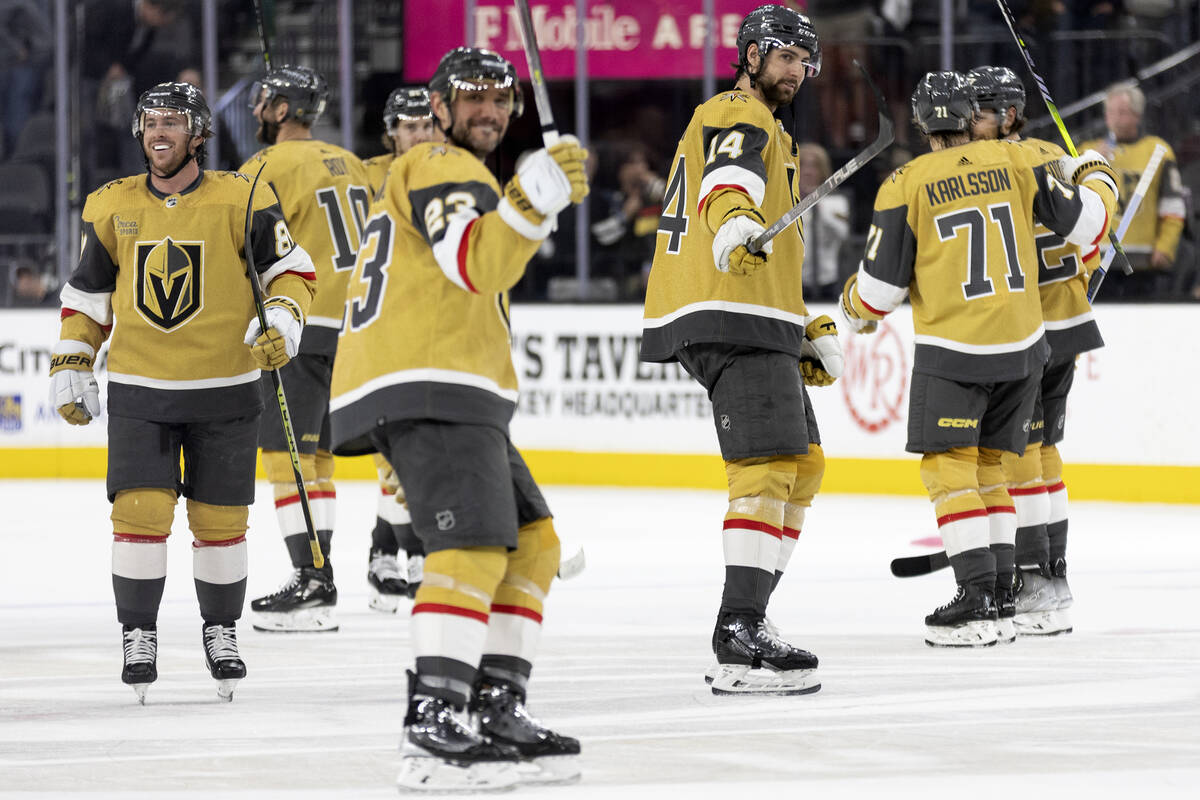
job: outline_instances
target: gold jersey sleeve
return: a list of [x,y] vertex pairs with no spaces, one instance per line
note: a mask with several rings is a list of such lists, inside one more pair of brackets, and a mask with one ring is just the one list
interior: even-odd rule
[[317,290],[308,313],[300,352],[331,355],[335,352],[344,306],[347,281],[353,266],[371,197],[370,182],[365,168],[357,156],[337,146],[314,139],[285,141],[264,149],[248,160],[240,171],[253,176],[262,169],[260,183],[269,184],[277,194],[290,230],[295,239],[309,254],[316,268]]
[[773,250],[765,266],[749,276],[718,272],[712,250],[715,233],[704,214],[706,204],[723,193],[736,192],[762,211],[766,228],[799,201],[791,140],[764,104],[743,92],[721,92],[697,108],[679,142],[671,163],[646,293],[641,356],[646,361],[671,361],[682,347],[699,342],[727,342],[799,355],[807,316],[800,279],[805,251],[801,224],[789,226],[772,240]]
[[[1156,146],[1161,145],[1166,148],[1166,154],[1121,242],[1136,267],[1148,266],[1148,255],[1156,249],[1174,259],[1183,228],[1186,211],[1178,165],[1172,148],[1161,138],[1154,136],[1144,136],[1133,142],[1116,144],[1110,163],[1120,178],[1121,188],[1117,218],[1113,224],[1114,230],[1121,224],[1127,206]],[[1103,150],[1108,145],[1099,139],[1086,142],[1079,148]]]
[[506,430],[517,398],[517,382],[510,351],[507,291],[519,278],[540,242],[521,237],[499,217],[500,186],[482,162],[468,151],[446,144],[425,143],[414,148],[392,163],[384,190],[373,203],[347,295],[347,324],[341,335],[331,389],[331,430],[336,451],[349,454],[370,450],[363,437],[381,420],[425,418],[490,425]]
[[[62,292],[64,319],[83,314],[100,326],[113,328],[108,359],[110,412],[167,422],[245,414],[262,405],[257,386],[258,371],[242,339],[254,311],[250,285],[246,278],[245,229],[251,182],[246,176],[233,172],[203,171],[197,181],[181,192],[165,195],[152,188],[145,175],[113,181],[88,196],[83,213],[83,244],[79,263]],[[291,280],[302,289],[294,298],[302,309],[308,305],[313,279],[312,266],[303,248],[295,245],[271,187],[260,184],[254,195],[250,249],[264,285]]]

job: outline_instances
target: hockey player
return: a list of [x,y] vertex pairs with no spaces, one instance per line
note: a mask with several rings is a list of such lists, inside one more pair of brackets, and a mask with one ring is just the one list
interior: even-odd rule
[[819,73],[820,53],[817,35],[809,18],[783,6],[764,5],[751,12],[739,27],[736,85],[698,106],[674,156],[646,294],[641,359],[653,362],[677,361],[705,387],[713,404],[718,439],[728,478],[729,504],[723,523],[725,584],[711,642],[718,666],[709,671],[714,694],[802,694],[818,691],[817,657],[782,640],[765,617],[769,597],[783,574],[825,469],[819,433],[805,385],[827,385],[841,374],[843,362],[835,325],[827,316],[809,316],[800,290],[804,245],[799,225],[784,230],[760,252],[751,252],[746,244],[795,204],[798,196],[794,144],[772,113],[792,102],[805,79]]
[[545,500],[507,434],[518,391],[509,342],[507,290],[520,279],[530,258],[553,227],[557,213],[586,197],[585,152],[572,136],[533,154],[503,189],[483,164],[522,107],[515,67],[495,52],[459,47],[443,57],[430,83],[432,109],[449,142],[420,144],[395,161],[372,208],[348,293],[348,319],[335,365],[331,405],[333,440],[340,453],[382,452],[388,456],[405,490],[415,530],[429,554],[411,618],[416,658],[403,734],[400,786],[408,790],[500,789],[522,780],[570,780],[578,776],[579,741],[547,730],[525,711],[526,690],[540,633],[544,601],[559,564],[560,545]]
[[[338,600],[329,555],[335,508],[334,464],[328,441],[328,403],[330,378],[344,308],[346,287],[370,198],[369,180],[359,158],[342,148],[314,139],[311,130],[324,110],[328,93],[325,78],[308,67],[285,65],[272,69],[255,88],[253,112],[259,122],[258,139],[267,146],[241,166],[242,173],[255,176],[262,169],[260,182],[272,185],[296,241],[310,254],[317,271],[317,289],[297,355],[281,371],[313,522],[326,564],[315,567],[284,431],[279,414],[263,414],[259,438],[264,469],[273,489],[277,517],[294,572],[277,592],[251,601],[255,629],[266,631],[337,631],[333,610]],[[265,398],[275,398],[274,383],[264,374],[261,386]]]
[[424,87],[400,87],[392,91],[386,100],[382,116],[386,132],[382,139],[389,152],[364,160],[372,186],[378,192],[391,163],[414,146],[423,142],[443,140],[441,131],[435,126],[429,101],[428,89]]
[[[108,360],[108,496],[113,505],[113,588],[123,635],[123,682],[132,685],[141,703],[157,675],[157,615],[166,577],[167,545],[178,495],[186,496],[205,658],[221,697],[231,700],[234,684],[247,673],[238,651],[236,629],[245,598],[248,505],[253,502],[256,438],[263,403],[258,387],[259,369],[283,365],[298,346],[315,278],[309,255],[292,240],[274,192],[264,183],[255,191],[251,241],[243,242],[251,183],[241,174],[202,170],[205,139],[211,136],[209,108],[199,90],[186,83],[161,83],[139,97],[131,127],[143,150],[148,174],[114,180],[88,196],[83,213],[83,242],[79,263],[62,292],[62,327],[51,365],[51,403],[70,424],[87,424],[101,413],[92,361],[111,332]],[[244,248],[254,248],[254,264],[270,296],[265,302],[268,331],[260,329],[246,275]]]
[[1092,248],[1106,232],[1118,193],[1113,172],[1094,152],[1060,162],[1071,183],[1060,181],[1026,148],[1004,141],[970,141],[970,127],[978,110],[971,85],[956,72],[927,73],[912,96],[914,120],[934,150],[897,169],[879,188],[863,261],[843,289],[842,311],[856,332],[873,333],[878,321],[910,295],[916,344],[910,395],[908,451],[922,453],[921,475],[931,498],[959,589],[953,600],[926,617],[926,642],[933,646],[966,647],[994,645],[999,637],[996,601],[997,553],[1011,552],[1016,525],[990,526],[988,508],[1012,509],[1002,462],[1004,453],[1021,454],[1026,446],[1041,370],[1049,353],[1038,294],[1026,288],[1037,263],[1032,227],[1025,220],[1036,219],[1070,242]]
[[[424,557],[423,547],[413,532],[409,514],[402,489],[391,466],[383,455],[375,452],[374,458],[381,486],[369,560],[368,579],[371,589],[370,608],[386,613],[395,613],[401,596],[414,597],[422,577]],[[425,87],[401,87],[392,91],[385,104],[383,118],[386,131],[384,141],[390,152],[364,161],[372,187],[378,192],[393,161],[419,143],[443,140],[442,132],[434,126],[428,91]],[[402,570],[398,557],[401,548],[407,553],[406,564]]]
[[[1029,442],[1022,456],[1005,467],[1016,514],[1014,625],[1018,635],[1048,635],[1070,632],[1069,608],[1073,601],[1066,577],[1067,492],[1062,479],[1062,461],[1056,446],[1064,436],[1066,399],[1073,382],[1077,355],[1103,346],[1103,341],[1086,296],[1088,281],[1099,263],[1099,248],[1073,245],[1040,224],[1035,229],[1041,303],[1050,358],[1043,371]],[[971,130],[974,138],[1019,141],[1030,150],[1036,163],[1049,164],[1059,161],[1067,154],[1057,145],[1040,139],[1021,139],[1020,132],[1025,123],[1025,88],[1015,73],[1005,67],[981,66],[967,74],[981,112]],[[1006,576],[998,571],[997,594],[998,600]]]

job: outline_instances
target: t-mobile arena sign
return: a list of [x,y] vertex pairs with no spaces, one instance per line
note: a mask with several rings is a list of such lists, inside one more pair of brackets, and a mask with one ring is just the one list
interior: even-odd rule
[[[709,27],[700,0],[614,0],[604,3],[588,2],[584,24],[588,74],[594,78],[695,78],[703,75],[705,37]],[[510,0],[477,0],[472,7],[474,40],[466,43],[466,3],[456,0],[410,0],[405,6],[404,71],[407,80],[414,82],[429,80],[441,58],[448,50],[465,44],[495,50],[512,61],[523,79],[529,79],[515,6]],[[567,79],[575,76],[575,53],[578,16],[575,1],[555,0],[529,5],[547,79]],[[728,65],[736,60],[736,34],[743,18],[763,0],[714,0],[716,43],[714,64],[717,76],[729,73]]]

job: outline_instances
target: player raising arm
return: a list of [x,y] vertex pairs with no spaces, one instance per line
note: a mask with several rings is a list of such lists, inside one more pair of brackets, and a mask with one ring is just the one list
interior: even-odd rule
[[945,646],[982,646],[997,642],[997,552],[1011,554],[1016,526],[991,528],[987,508],[1012,508],[1001,463],[1002,454],[1024,452],[1042,368],[1049,354],[1036,284],[1036,256],[1031,219],[1037,219],[1070,242],[1093,247],[1107,232],[1118,191],[1110,167],[1093,154],[1060,162],[1065,182],[1014,142],[970,141],[970,126],[978,110],[971,86],[956,72],[927,74],[912,96],[913,117],[934,150],[897,169],[880,187],[863,260],[843,290],[842,309],[852,328],[868,333],[907,297],[911,298],[916,343],[910,399],[907,451],[922,453],[921,475],[931,498],[959,589],[954,599],[926,617],[927,643]]
[[[536,151],[503,189],[482,162],[499,144],[522,105],[515,68],[496,52],[460,47],[443,57],[430,83],[432,108],[449,142],[419,144],[391,165],[382,191],[373,204],[349,288],[346,325],[335,364],[331,405],[333,438],[338,453],[384,453],[404,487],[415,532],[427,551],[424,575],[411,615],[416,662],[404,724],[400,786],[411,790],[444,791],[462,788],[505,788],[519,780],[568,780],[578,776],[579,742],[545,728],[525,711],[526,690],[540,635],[544,601],[559,565],[560,547],[547,504],[508,434],[518,392],[510,348],[507,292],[521,277],[530,258],[553,227],[557,213],[586,197],[585,152],[569,135],[552,148]],[[518,777],[516,765],[524,759],[535,769]]]

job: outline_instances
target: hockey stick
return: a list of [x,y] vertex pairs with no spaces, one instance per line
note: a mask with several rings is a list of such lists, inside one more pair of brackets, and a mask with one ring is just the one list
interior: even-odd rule
[[559,141],[559,135],[554,120],[544,76],[534,28],[527,0],[514,0],[518,14],[518,21],[530,76],[536,106],[541,126],[541,130],[544,146],[549,148]]
[[[1019,48],[1030,73],[1033,77],[1046,106],[1058,129],[1071,156],[1077,159],[1079,154],[1051,96],[1047,85],[1038,72],[1028,48],[1017,30],[1016,21],[1006,0],[996,0],[1007,24]],[[1128,275],[1133,273],[1133,268],[1114,232],[1110,228],[1108,236],[1113,249],[1120,258],[1120,265],[1123,272]]]
[[[1126,207],[1116,234],[1117,240],[1122,240],[1131,224],[1166,152],[1165,144],[1157,144],[1154,149]],[[1089,303],[1093,301],[1115,255],[1115,249],[1109,249],[1103,256],[1101,265],[1097,268],[1089,280],[1087,291],[1087,299]]]
[[586,566],[586,559],[584,551],[581,546],[573,556],[561,559],[557,574],[560,579],[569,579],[574,577],[581,573]]
[[[302,512],[306,527],[314,565],[318,569],[323,567],[325,562],[313,522],[300,464],[297,444],[285,396],[282,380],[278,369],[269,370],[272,377],[279,411],[286,440]],[[253,200],[256,187],[266,162],[258,170],[251,187],[246,214],[244,248],[253,299],[261,330],[268,331],[263,298],[263,290],[259,274],[255,268],[252,241]]]
[[948,567],[950,563],[945,550],[934,553],[909,557],[904,557],[893,559],[890,566],[893,576],[903,578],[925,575]]
[[890,145],[894,139],[894,127],[882,94],[861,64],[856,59],[854,63],[862,73],[865,80],[874,93],[879,115],[879,134],[874,142],[844,165],[748,244],[748,250],[757,253],[772,239],[794,222],[806,211],[831,192]]
[[268,73],[271,71],[271,64],[269,47],[264,15],[262,6],[263,0],[253,0],[253,5],[255,10],[259,37],[265,66]]

